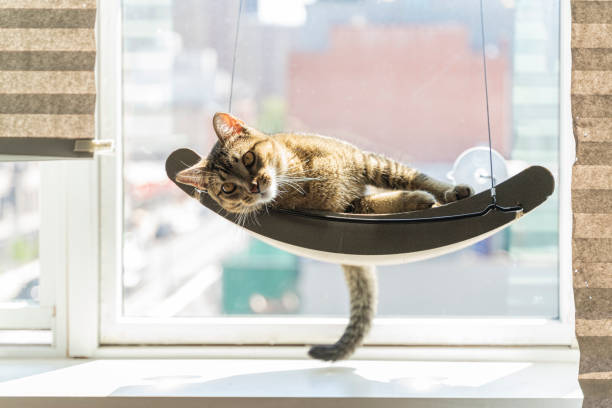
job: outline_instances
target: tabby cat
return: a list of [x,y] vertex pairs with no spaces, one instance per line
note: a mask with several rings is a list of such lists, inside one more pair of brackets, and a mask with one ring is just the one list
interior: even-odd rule
[[[454,186],[434,179],[418,171],[378,154],[363,151],[348,143],[332,138],[313,134],[283,133],[268,135],[247,125],[239,119],[226,113],[216,113],[213,119],[213,126],[219,140],[207,157],[195,165],[178,173],[176,180],[206,192],[226,211],[237,214],[240,221],[269,207],[302,210],[325,210],[335,212],[368,213],[391,213],[426,209],[437,203],[444,204],[470,196],[473,190],[467,185]],[[329,361],[347,359],[360,344],[370,328],[376,307],[376,279],[374,267],[341,265],[349,288],[351,305],[349,323],[340,339],[333,345],[314,345],[308,353],[314,358]],[[366,195],[366,186],[373,186],[387,191]]]

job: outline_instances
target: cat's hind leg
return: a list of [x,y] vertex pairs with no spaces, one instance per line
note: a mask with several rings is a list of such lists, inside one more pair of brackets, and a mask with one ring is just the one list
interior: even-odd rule
[[469,185],[453,185],[436,179],[384,156],[372,153],[366,153],[364,156],[364,174],[366,183],[377,187],[394,190],[402,190],[413,191],[422,190],[431,193],[441,205],[469,197],[475,193]]
[[352,204],[353,212],[364,214],[378,214],[404,212],[426,209],[432,207],[436,202],[433,195],[425,191],[416,190],[418,191],[395,191],[379,193],[362,197],[356,200]]

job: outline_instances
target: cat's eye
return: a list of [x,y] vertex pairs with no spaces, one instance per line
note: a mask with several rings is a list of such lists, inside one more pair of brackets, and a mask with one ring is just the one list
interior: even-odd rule
[[249,151],[250,152],[245,153],[242,158],[242,161],[245,166],[245,167],[249,167],[253,165],[255,161],[255,157],[254,153]]
[[236,185],[232,183],[224,183],[222,186],[222,191],[227,194],[231,193],[236,189]]

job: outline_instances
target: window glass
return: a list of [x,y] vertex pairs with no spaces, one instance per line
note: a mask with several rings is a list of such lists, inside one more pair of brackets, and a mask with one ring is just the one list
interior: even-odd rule
[[[239,2],[203,0],[123,0],[123,106],[124,186],[123,311],[126,316],[206,316],[259,314],[344,315],[348,312],[348,297],[339,266],[299,258],[256,241],[182,193],[165,177],[164,160],[174,149],[187,146],[205,155],[216,140],[210,120],[216,111],[228,111],[234,39]],[[364,149],[383,153],[443,180],[469,182],[480,191],[488,188],[487,133],[478,1],[385,0],[250,0],[243,2],[233,95],[233,113],[264,131],[309,131],[345,139]],[[464,250],[427,261],[379,268],[380,292],[379,315],[410,316],[523,316],[554,318],[558,316],[558,194],[510,228]],[[533,164],[542,164],[558,175],[559,93],[559,3],[542,0],[497,0],[485,2],[486,45],[493,147],[499,154],[494,173],[498,182]]]
[[39,251],[38,241],[40,224],[39,199],[40,171],[37,163],[15,162],[17,163],[0,163],[0,308],[13,308],[34,305],[38,305],[39,271],[38,255]]

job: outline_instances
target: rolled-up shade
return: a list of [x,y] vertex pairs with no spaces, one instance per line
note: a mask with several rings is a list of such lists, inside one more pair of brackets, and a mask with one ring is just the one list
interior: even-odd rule
[[93,153],[75,150],[75,143],[94,139],[94,115],[96,94],[94,72],[96,53],[96,47],[94,30],[96,18],[96,0],[0,0],[0,155],[15,155],[61,157],[89,157]]

